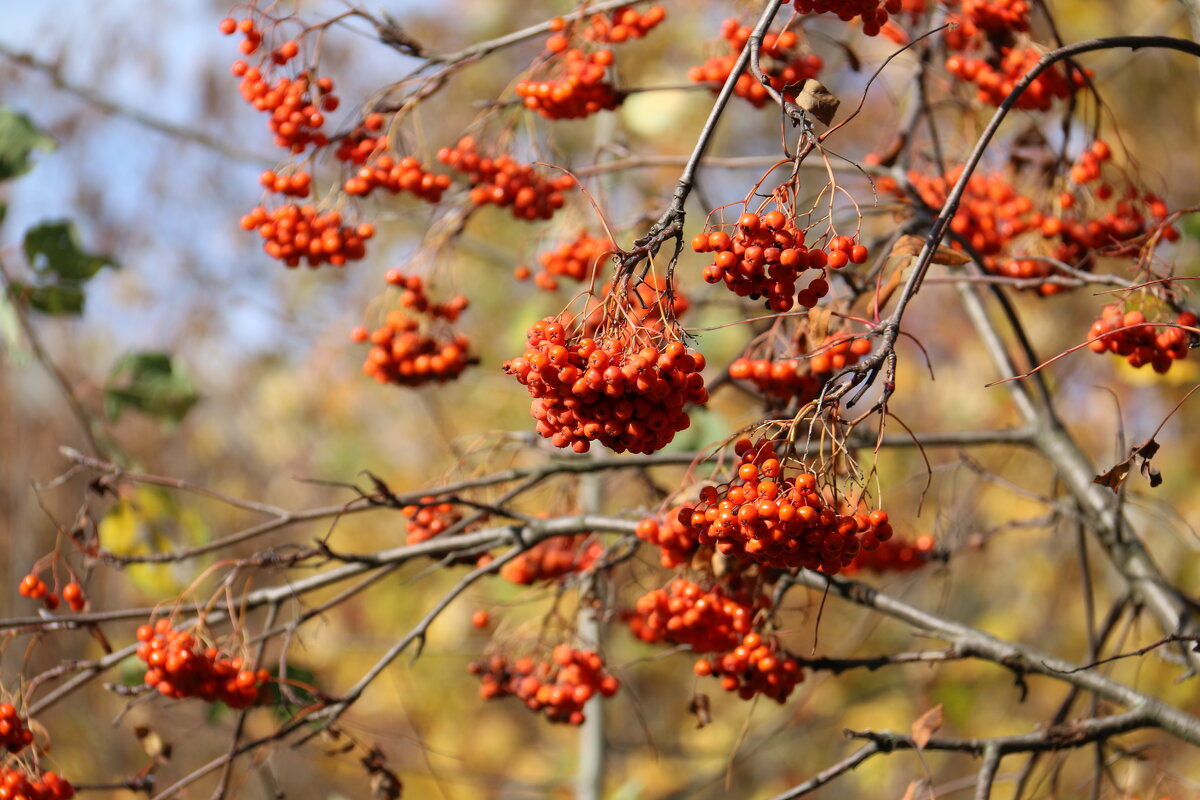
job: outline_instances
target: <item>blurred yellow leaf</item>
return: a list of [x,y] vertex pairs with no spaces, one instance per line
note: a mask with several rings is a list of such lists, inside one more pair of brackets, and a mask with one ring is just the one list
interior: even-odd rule
[[[196,512],[180,506],[174,497],[163,490],[141,486],[120,500],[99,523],[100,546],[116,555],[139,555],[168,551],[202,544],[210,540],[210,532]],[[125,574],[139,590],[156,599],[178,594],[190,584],[197,572],[198,564],[194,561],[156,564],[134,564],[126,568]]]

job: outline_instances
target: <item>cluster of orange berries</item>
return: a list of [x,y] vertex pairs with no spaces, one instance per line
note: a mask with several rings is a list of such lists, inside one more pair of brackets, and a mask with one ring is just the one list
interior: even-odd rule
[[[53,610],[57,609],[61,603],[59,593],[50,591],[46,583],[35,573],[30,573],[23,577],[19,585],[18,590],[20,595],[27,598],[42,601],[46,608]],[[86,607],[86,598],[79,584],[73,581],[64,586],[61,593],[61,600],[65,600],[72,611],[79,612]]]
[[672,569],[690,563],[699,547],[696,531],[689,525],[679,521],[679,509],[674,509],[666,514],[664,519],[650,518],[641,520],[636,527],[635,532],[638,538],[659,548],[663,568]]
[[[538,258],[542,271],[533,276],[535,284],[540,288],[547,291],[555,291],[558,287],[557,277],[565,277],[582,282],[590,280],[595,274],[601,259],[605,254],[612,253],[613,249],[607,240],[592,236],[582,231],[575,239],[563,243],[552,249],[539,254]],[[526,265],[520,265],[514,271],[514,275],[520,280],[527,280],[532,273]]]
[[371,346],[363,366],[363,372],[374,377],[378,382],[417,387],[433,382],[445,382],[456,378],[475,361],[469,354],[469,340],[463,335],[450,332],[439,335],[428,328],[438,321],[455,322],[469,303],[463,295],[457,295],[444,305],[431,302],[420,276],[409,276],[393,268],[384,275],[387,282],[402,289],[398,303],[405,309],[428,320],[428,324],[423,326],[419,318],[397,308],[387,313],[382,326],[373,331],[359,325],[351,333],[351,340],[357,342],[370,342]]
[[879,573],[912,571],[924,566],[936,555],[933,536],[923,535],[910,542],[896,539],[881,542],[875,550],[861,550],[852,563],[846,567],[843,574],[852,575],[861,571],[871,571]]
[[525,107],[550,120],[583,118],[602,111],[615,109],[621,102],[622,96],[606,78],[607,70],[614,62],[612,50],[600,49],[587,53],[572,47],[555,60],[561,71],[556,77],[534,80],[521,80],[516,84],[515,91]]
[[298,267],[302,260],[314,268],[326,263],[340,267],[350,261],[362,259],[366,255],[365,241],[374,236],[374,227],[366,223],[355,226],[344,225],[340,213],[334,209],[321,215],[312,205],[286,204],[270,211],[260,205],[241,218],[240,225],[246,231],[256,230],[264,241],[263,250],[271,257],[282,262],[289,267]]
[[282,175],[274,170],[266,170],[260,174],[260,182],[267,192],[302,198],[308,197],[311,191],[311,175],[306,171],[296,171],[288,175]]
[[[242,60],[233,63],[232,74],[241,79],[240,91],[244,99],[258,110],[271,114],[269,125],[275,136],[276,145],[300,154],[309,146],[320,148],[328,144],[328,138],[322,131],[326,113],[337,109],[340,100],[333,93],[333,81],[327,77],[322,77],[313,82],[305,71],[293,78],[281,76],[271,85],[261,69]],[[248,56],[257,51],[264,37],[250,17],[236,22],[228,18],[221,22],[220,28],[227,36],[239,31],[245,36],[239,48]],[[271,59],[276,66],[285,64],[299,53],[299,44],[288,40],[271,54]]]
[[703,354],[690,352],[678,339],[662,342],[661,348],[626,335],[601,340],[569,337],[560,318],[550,317],[535,323],[527,333],[528,348],[523,356],[505,362],[504,371],[515,376],[533,398],[531,409],[538,433],[558,447],[571,447],[577,452],[586,452],[594,440],[616,452],[655,453],[691,423],[684,408],[687,404],[704,405],[709,398],[701,373],[705,365]]
[[344,182],[343,188],[347,194],[358,196],[369,195],[375,188],[381,188],[393,194],[407,192],[424,201],[435,204],[440,202],[443,194],[451,185],[450,177],[426,171],[415,157],[407,156],[397,160],[386,153],[380,155],[370,163],[359,168],[354,175]]
[[429,540],[441,534],[460,521],[463,516],[451,502],[438,502],[436,497],[428,496],[421,499],[419,504],[405,506],[400,512],[406,517],[406,545],[413,545]]
[[33,743],[33,734],[18,714],[14,705],[10,703],[0,703],[0,746],[14,754]]
[[701,545],[714,545],[719,553],[778,569],[801,567],[835,574],[850,564],[862,549],[872,550],[893,536],[886,511],[839,513],[837,503],[820,492],[815,474],[805,470],[788,477],[771,440],[755,443],[744,437],[735,443],[735,452],[739,457],[737,477],[722,487],[708,486],[700,491],[698,504],[683,507],[678,513],[678,522],[692,526]]
[[730,379],[752,382],[758,392],[769,399],[787,403],[794,400],[802,405],[818,397],[825,382],[836,371],[853,364],[872,350],[868,339],[853,337],[845,332],[833,335],[808,358],[787,358],[779,359],[742,357],[732,362],[729,368]]
[[[799,39],[796,33],[786,30],[778,34],[768,33],[763,38],[760,65],[775,91],[784,92],[785,87],[796,88],[809,78],[815,78],[824,65],[822,59],[813,53],[801,53],[797,48]],[[714,84],[713,92],[717,93],[732,71],[753,30],[739,23],[735,18],[723,20],[720,33],[729,46],[725,55],[709,58],[704,64],[690,68],[688,73],[690,81]],[[759,108],[764,106],[769,97],[766,88],[747,70],[736,81],[734,92]],[[794,94],[784,93],[787,98],[794,101]]]
[[555,537],[541,541],[503,565],[500,570],[500,576],[512,583],[525,586],[537,583],[556,580],[566,575],[587,571],[604,555],[603,544],[586,533],[569,536]]
[[759,695],[763,695],[781,704],[789,697],[795,686],[805,678],[799,663],[784,651],[776,637],[752,632],[745,635],[739,645],[729,652],[697,661],[694,668],[695,674],[703,678],[710,675],[720,678],[722,688],[729,692],[737,692],[740,698],[747,700]]
[[1029,30],[1030,26],[1029,14],[1031,5],[1025,0],[962,0],[962,14],[964,18],[957,34],[964,36],[971,36],[977,31],[984,31],[990,33],[1015,32],[1024,32]]
[[[829,292],[826,269],[838,269],[850,263],[864,263],[869,257],[868,249],[849,237],[839,236],[830,238],[828,252],[819,248],[805,248],[804,231],[796,226],[794,219],[777,209],[764,214],[746,213],[739,217],[733,237],[721,229],[699,234],[692,241],[693,250],[700,253],[715,252],[714,261],[704,270],[703,279],[709,283],[724,282],[731,291],[754,300],[765,298],[765,307],[776,312],[787,312],[797,303],[810,309]],[[805,288],[797,290],[797,281],[807,270],[816,270],[821,273],[810,280]]]
[[759,610],[769,607],[771,601],[765,595],[753,600],[744,592],[728,592],[718,585],[705,591],[698,585],[683,578],[675,578],[666,589],[656,589],[638,599],[634,612],[627,618],[630,629],[637,638],[648,643],[666,642],[676,645],[687,645],[696,654],[729,652],[736,648],[744,635],[751,632],[755,616]]
[[424,169],[419,160],[411,156],[398,158],[387,152],[387,138],[381,135],[385,119],[381,113],[374,112],[367,115],[358,126],[339,142],[334,154],[338,160],[360,167],[343,184],[343,191],[352,196],[366,196],[379,187],[395,195],[405,191],[430,203],[439,203],[444,192],[450,188],[451,182],[448,176],[435,174]]
[[829,13],[837,15],[842,21],[849,22],[857,17],[862,19],[862,32],[868,36],[877,36],[888,21],[890,15],[899,15],[904,8],[903,0],[794,0],[794,6],[797,13],[806,14],[816,14]]
[[180,699],[197,696],[208,702],[220,701],[235,709],[247,708],[257,702],[262,686],[270,681],[270,674],[265,670],[254,671],[244,668],[241,658],[225,658],[213,647],[203,649],[192,633],[174,630],[169,620],[164,618],[151,625],[141,625],[137,631],[137,656],[148,665],[143,681],[165,696]]
[[[998,107],[1042,57],[1034,48],[1002,48],[1001,54],[994,64],[987,59],[966,57],[959,55],[950,56],[946,62],[947,72],[961,80],[976,84],[979,101]],[[1085,84],[1086,76],[1077,70],[1072,70],[1070,80],[1055,65],[1037,76],[1016,101],[1015,107],[1019,109],[1045,111],[1050,109],[1054,100],[1067,98],[1074,89]]]
[[627,6],[618,7],[607,14],[596,14],[591,17],[583,32],[584,37],[592,41],[603,43],[621,43],[631,39],[640,39],[664,21],[667,13],[662,6],[654,5],[642,12]]
[[471,185],[470,198],[475,205],[493,204],[510,209],[515,218],[525,220],[550,219],[556,211],[564,205],[563,193],[575,186],[574,179],[564,174],[548,178],[541,175],[530,165],[517,163],[508,154],[490,158],[479,154],[473,137],[463,137],[454,148],[445,147],[438,150],[437,159],[455,170],[466,174]]
[[596,652],[574,649],[565,644],[554,647],[551,660],[536,661],[530,657],[519,658],[510,664],[504,656],[492,655],[483,661],[473,662],[468,666],[469,673],[481,677],[480,696],[484,699],[493,699],[515,695],[531,710],[544,713],[549,721],[577,725],[584,721],[583,705],[594,696],[612,697],[619,690],[619,681],[607,672],[602,658]]
[[[1125,312],[1120,305],[1111,304],[1104,307],[1100,319],[1093,323],[1089,332],[1089,347],[1093,352],[1100,353],[1110,352],[1127,358],[1131,366],[1138,368],[1150,364],[1156,373],[1166,374],[1174,361],[1185,359],[1192,342],[1200,338],[1179,327],[1167,327],[1148,324],[1145,315],[1140,311]],[[1176,323],[1181,326],[1194,328],[1197,324],[1197,315],[1189,311],[1177,314]]]
[[75,789],[69,781],[48,770],[37,777],[16,765],[0,767],[0,797],[16,800],[66,800],[75,796]]

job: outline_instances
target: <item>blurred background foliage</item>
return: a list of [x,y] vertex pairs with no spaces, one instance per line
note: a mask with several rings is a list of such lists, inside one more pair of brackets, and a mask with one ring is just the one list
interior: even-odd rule
[[[1,183],[0,259],[14,280],[46,288],[47,310],[75,310],[70,292],[87,282],[78,314],[29,314],[44,351],[79,397],[74,413],[7,304],[0,300],[0,614],[34,614],[15,590],[22,575],[76,522],[84,477],[45,487],[66,469],[59,446],[87,449],[90,435],[126,465],[294,510],[347,501],[366,470],[404,491],[525,459],[500,433],[529,430],[526,395],[497,366],[520,351],[528,323],[559,310],[572,297],[513,281],[512,270],[550,243],[598,221],[581,195],[554,222],[525,225],[492,208],[473,216],[464,234],[436,252],[421,246],[434,212],[413,200],[370,201],[378,235],[368,259],[343,269],[288,271],[266,258],[236,221],[258,201],[258,173],[277,161],[261,119],[237,97],[233,45],[216,32],[229,7],[207,0],[24,3],[0,0],[0,101],[40,130],[29,174]],[[740,702],[693,678],[690,658],[643,646],[614,624],[604,648],[625,689],[608,707],[609,798],[768,797],[836,762],[852,749],[842,728],[906,730],[925,709],[944,703],[947,735],[984,736],[1028,731],[1054,716],[1065,688],[1030,677],[1027,696],[1007,671],[980,661],[811,676],[786,705]],[[877,457],[882,496],[898,532],[933,534],[951,559],[910,575],[868,579],[918,606],[1080,660],[1088,639],[1075,529],[1011,523],[1043,516],[1056,476],[1034,454],[997,446],[972,452],[928,451],[890,449]],[[353,736],[383,749],[413,798],[570,797],[578,731],[547,725],[514,703],[483,703],[465,665],[496,641],[530,643],[549,614],[570,626],[573,597],[492,581],[472,590],[436,623],[420,659],[396,663],[344,720]],[[1199,203],[1197,65],[1171,53],[1111,51],[1086,59],[1105,98],[1104,132],[1129,150],[1122,163],[1175,209]],[[146,725],[176,747],[160,773],[169,781],[224,751],[234,718],[187,702],[127,704],[98,683],[38,718],[53,734],[52,761],[76,782],[109,782],[148,763],[132,729]],[[915,431],[980,430],[1015,424],[1004,388],[984,388],[996,375],[946,285],[928,285],[905,322],[929,354],[904,343],[894,413]],[[460,327],[478,346],[482,364],[460,382],[412,392],[368,381],[347,332],[385,307],[382,272],[393,265],[424,274],[442,295],[461,291],[472,301]],[[1152,431],[1200,375],[1190,360],[1162,378],[1080,352],[1048,370],[1064,418],[1097,464],[1111,464]],[[331,694],[348,686],[462,574],[413,563],[357,599],[329,611],[293,641],[289,661]],[[686,155],[712,102],[709,93],[684,89],[635,95],[607,120],[527,124],[531,154],[569,167],[620,153]],[[1157,560],[1185,592],[1199,586],[1196,410],[1193,400],[1159,434],[1161,488],[1132,476],[1128,501]],[[100,537],[112,551],[133,554],[206,542],[255,522],[256,515],[204,497],[143,486],[100,505]],[[786,642],[795,652],[850,657],[934,646],[889,620],[795,589],[786,599]],[[667,5],[668,24],[620,55],[625,86],[677,84],[708,54],[721,17],[755,12],[754,4]],[[506,92],[540,47],[537,39],[468,67],[413,117],[409,145],[427,157],[462,134],[485,101]],[[332,756],[344,743],[319,740],[297,751],[282,746],[237,775],[235,796],[366,797],[362,766]],[[419,41],[443,52],[570,10],[567,3],[392,2],[387,9]],[[976,765],[958,755],[905,753],[873,760],[815,797],[901,797],[911,781],[930,777],[939,797],[968,797]],[[1114,767],[1101,797],[1200,795],[1196,753],[1149,733],[1126,739],[1138,752]],[[1184,6],[1173,0],[1053,3],[1065,41],[1124,32],[1190,34]],[[321,62],[349,108],[415,64],[353,25],[329,35]],[[94,610],[155,605],[192,586],[222,555],[181,565],[94,570],[87,589]],[[679,168],[647,167],[586,183],[625,245],[660,213]],[[1079,342],[1106,299],[1083,290],[1046,299],[1021,294],[1015,305],[1043,359]],[[865,40],[831,20],[810,25],[812,47],[827,61],[823,81],[851,107],[891,43]],[[835,136],[831,147],[855,162],[887,145],[902,113],[912,64],[899,59],[871,92],[865,113]],[[362,552],[403,542],[403,519],[378,510],[274,533],[271,544],[327,537],[339,549]],[[778,117],[738,103],[723,120],[712,154],[740,157],[778,152]],[[6,689],[22,671],[101,653],[97,636],[45,637],[27,657],[27,637],[8,642],[1,661]],[[1174,683],[1180,668],[1153,656],[1108,666],[1110,675],[1200,714],[1194,682]],[[672,448],[700,449],[756,417],[756,406],[739,393],[719,394]],[[70,219],[56,240],[79,249],[71,276],[24,269],[27,231]],[[704,258],[686,253],[679,278],[699,306],[686,323],[701,329],[737,320],[743,313],[700,281]],[[762,169],[704,169],[688,223],[698,227],[708,207],[740,200]],[[1090,755],[1078,753],[1056,773],[1056,756],[1044,757],[1031,798],[1089,797]],[[660,502],[652,487],[604,478],[603,511],[636,517]],[[643,553],[620,577],[623,602],[666,581],[653,553]],[[739,356],[745,332],[735,325],[698,334],[711,365]],[[952,159],[964,157],[986,117],[946,118],[944,146]],[[535,495],[526,511],[558,513],[575,502],[569,479]],[[873,233],[895,224],[884,200],[873,209],[869,187],[849,176]],[[1120,628],[1115,649],[1133,649],[1159,637],[1154,624],[1142,621]],[[699,730],[687,709],[694,690],[711,695],[713,724]],[[1170,250],[1183,274],[1195,273],[1196,241],[1186,237]],[[1100,569],[1096,607],[1106,610],[1120,584]],[[100,626],[117,647],[132,641],[134,624]],[[339,3],[298,3],[307,20],[339,12]],[[274,719],[265,711],[249,716],[249,736],[267,734]],[[656,485],[673,489],[683,470],[659,469]],[[491,612],[491,631],[471,627],[475,609]],[[1025,123],[1007,124],[998,153]],[[136,663],[113,680],[139,681]],[[176,130],[139,124],[139,113]]]

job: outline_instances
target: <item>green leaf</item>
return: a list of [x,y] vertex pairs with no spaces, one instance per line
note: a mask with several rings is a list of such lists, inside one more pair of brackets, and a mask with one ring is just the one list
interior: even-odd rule
[[35,150],[51,151],[57,145],[52,138],[35,127],[27,117],[7,107],[0,107],[0,181],[27,173],[33,166],[30,157]]
[[280,689],[278,668],[274,666],[269,669],[273,679],[267,686],[267,702],[281,719],[288,720],[305,706],[315,703],[319,695],[314,691],[316,678],[313,672],[287,664],[286,675],[290,694],[303,705],[298,706],[291,703]]
[[1194,239],[1200,240],[1200,214],[1193,213],[1185,216],[1180,220],[1178,227],[1182,230],[1184,234]]
[[104,399],[106,414],[114,421],[128,407],[175,424],[182,420],[200,398],[185,369],[174,361],[169,354],[160,352],[134,352],[126,355],[114,365],[105,384]]
[[32,286],[15,282],[9,287],[10,295],[37,311],[55,315],[77,315],[82,313],[86,296],[81,286],[71,284],[52,284],[44,286]]
[[77,283],[87,281],[105,266],[116,268],[115,262],[108,256],[89,253],[79,249],[73,224],[66,219],[42,223],[26,232],[24,239],[24,251],[29,264],[38,272],[44,275],[52,273],[62,280]]

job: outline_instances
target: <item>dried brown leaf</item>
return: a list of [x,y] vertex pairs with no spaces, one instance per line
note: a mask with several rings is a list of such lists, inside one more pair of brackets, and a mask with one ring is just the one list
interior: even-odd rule
[[827,126],[831,123],[841,102],[820,82],[810,77],[805,82],[796,97],[796,104]]
[[924,713],[912,724],[911,731],[914,742],[918,749],[924,748],[933,736],[940,728],[943,722],[943,704],[938,704]]
[[697,717],[697,728],[703,728],[712,722],[709,699],[707,694],[697,692],[693,695],[689,704],[689,712]]

